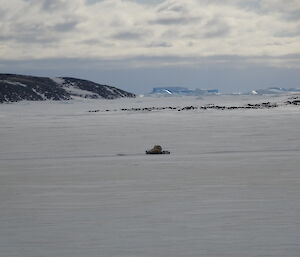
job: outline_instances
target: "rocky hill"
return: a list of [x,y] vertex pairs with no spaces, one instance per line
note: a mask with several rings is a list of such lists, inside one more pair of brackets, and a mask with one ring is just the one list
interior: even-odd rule
[[91,81],[81,79],[66,77],[53,78],[29,76],[12,74],[0,74],[0,103],[11,102],[15,102],[25,100],[35,101],[52,100],[69,100],[78,98],[101,99],[114,99],[124,97],[135,97],[135,95],[120,89],[111,86],[98,84]]

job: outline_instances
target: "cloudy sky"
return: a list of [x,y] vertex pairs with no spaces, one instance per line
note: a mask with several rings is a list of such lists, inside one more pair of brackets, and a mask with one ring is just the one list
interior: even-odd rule
[[225,92],[232,91],[246,91],[250,89],[273,86],[292,87],[300,87],[300,0],[294,0],[8,0],[0,0],[0,72],[19,73],[46,76],[71,76],[84,78],[112,85],[138,93],[147,92],[154,86],[184,86],[192,88],[218,88]]

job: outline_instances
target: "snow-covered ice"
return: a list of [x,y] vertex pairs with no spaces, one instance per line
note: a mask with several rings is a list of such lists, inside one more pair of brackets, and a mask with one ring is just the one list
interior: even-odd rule
[[51,78],[54,82],[60,85],[62,85],[66,82],[65,81],[63,78],[59,77],[54,77],[52,78]]
[[[90,91],[85,90],[78,88],[75,82],[71,83],[66,83],[65,79],[58,77],[53,77],[55,78],[51,78],[54,82],[62,86],[62,88],[66,90],[66,91],[72,95],[73,95],[73,98],[80,97],[95,96],[96,99],[98,95]],[[107,86],[106,88],[108,88]]]
[[[7,257],[118,257],[200,257],[252,257],[256,256],[297,257],[300,251],[300,139],[299,135],[300,119],[299,106],[282,106],[272,109],[248,110],[199,110],[183,112],[169,110],[148,112],[105,112],[89,113],[88,110],[119,110],[124,107],[179,106],[214,104],[238,105],[265,101],[284,102],[285,96],[274,97],[254,96],[213,96],[200,98],[189,97],[173,98],[147,98],[108,100],[87,100],[64,102],[27,102],[0,105],[0,256]],[[157,156],[145,155],[144,151],[156,143],[171,151],[170,155]]]

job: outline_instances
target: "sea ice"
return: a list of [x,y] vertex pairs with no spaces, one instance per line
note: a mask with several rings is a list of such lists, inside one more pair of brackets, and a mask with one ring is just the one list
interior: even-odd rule
[[[190,97],[163,99],[145,97],[141,99],[96,100],[56,102],[25,102],[14,104],[2,104],[0,110],[0,256],[7,257],[97,257],[101,256],[178,257],[252,257],[256,256],[289,257],[300,256],[300,176],[299,167],[300,139],[299,135],[300,119],[298,106],[281,106],[271,109],[249,110],[199,110],[184,112],[168,110],[143,113],[139,112],[107,112],[88,113],[92,109],[120,109],[125,107],[178,106],[211,104],[240,105],[265,101],[284,102],[286,98],[257,96],[214,96],[201,99]],[[144,155],[145,148],[158,143],[171,150],[171,155]]]

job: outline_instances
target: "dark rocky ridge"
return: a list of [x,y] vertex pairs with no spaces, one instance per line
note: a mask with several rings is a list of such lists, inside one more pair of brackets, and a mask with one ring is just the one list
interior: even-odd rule
[[[119,110],[102,110],[103,113],[104,112],[116,111],[129,112],[149,112],[153,111],[172,110],[182,111],[199,110],[212,110],[210,109],[219,110],[229,110],[250,109],[269,109],[278,107],[278,103],[265,102],[264,103],[254,104],[248,104],[244,106],[222,106],[211,104],[210,104],[203,106],[196,106],[174,107],[170,106],[162,107],[155,107],[133,108],[123,108]],[[92,113],[96,112],[100,112],[101,110],[90,110],[88,111]],[[292,103],[286,102],[286,105],[293,104],[297,105],[295,104],[297,103]]]
[[76,98],[105,99],[114,99],[124,97],[135,97],[135,95],[120,89],[111,86],[98,84],[91,81],[80,79],[67,77],[55,78],[29,76],[12,74],[0,74],[0,103],[9,102],[16,102],[24,100],[35,101],[53,100],[57,101],[62,100],[70,100]]

